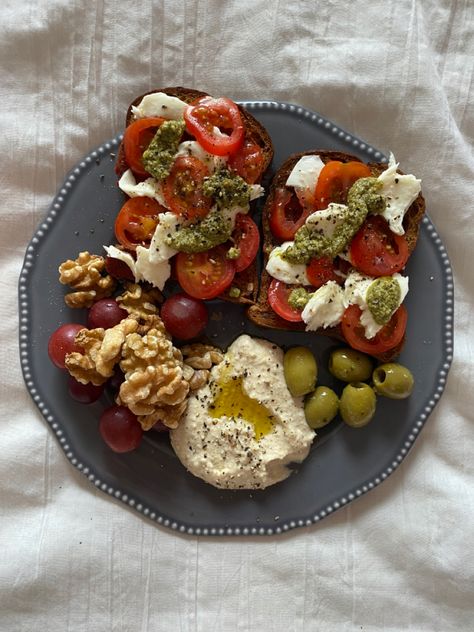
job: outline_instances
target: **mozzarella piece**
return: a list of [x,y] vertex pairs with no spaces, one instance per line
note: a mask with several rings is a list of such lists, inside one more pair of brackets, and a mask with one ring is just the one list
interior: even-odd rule
[[387,221],[392,232],[398,235],[403,235],[405,231],[402,224],[405,213],[421,191],[421,180],[410,174],[406,175],[397,174],[398,163],[396,163],[393,153],[391,153],[387,169],[378,176],[378,181],[382,183],[382,187],[381,194],[386,198],[386,207],[382,215]]
[[259,198],[264,195],[265,191],[264,187],[258,184],[251,184],[250,187],[250,201],[252,201]]
[[330,203],[326,209],[317,211],[308,216],[305,223],[307,227],[325,237],[332,238],[337,227],[344,224],[347,216],[348,208],[345,204]]
[[125,263],[130,269],[135,277],[135,260],[130,253],[125,252],[119,249],[112,245],[108,246],[103,246],[108,256],[113,257],[111,258],[117,259]]
[[113,246],[103,246],[108,255],[122,261],[129,267],[133,274],[136,281],[147,281],[159,289],[162,290],[167,280],[170,276],[171,270],[168,259],[175,255],[177,251],[171,248],[166,244],[165,240],[167,236],[173,234],[179,227],[179,218],[171,212],[159,214],[159,222],[151,241],[149,249],[139,245],[136,250],[137,258],[136,262],[129,253],[124,252]]
[[187,105],[185,102],[176,97],[170,96],[162,92],[157,92],[144,96],[138,106],[132,106],[132,113],[136,119],[148,117],[159,116],[169,120],[173,120],[182,119]]
[[143,281],[147,281],[162,291],[171,273],[171,267],[167,260],[157,262],[151,260],[151,249],[138,246],[136,250],[137,256],[136,262],[132,256],[111,245],[103,247],[109,256],[123,261],[131,270],[136,282]]
[[172,248],[166,243],[166,239],[174,234],[178,231],[180,224],[180,220],[178,216],[172,212],[160,213],[157,220],[159,220],[152,238],[149,248],[150,251],[149,258],[150,263],[160,263],[169,259],[178,252]]
[[305,190],[309,188],[314,189],[324,164],[320,157],[316,155],[308,155],[300,158],[290,173],[286,182],[286,186]]
[[288,241],[273,249],[270,254],[266,267],[266,271],[274,278],[288,284],[297,284],[310,285],[306,272],[306,264],[295,264],[287,261],[281,257],[281,254],[290,246],[295,242]]
[[[382,329],[383,325],[378,324],[374,319],[368,307],[366,299],[368,290],[370,286],[376,279],[370,276],[364,275],[356,271],[352,271],[348,276],[345,283],[344,300],[344,306],[347,307],[352,304],[358,305],[361,310],[360,322],[364,328],[366,338],[371,339]],[[408,277],[404,277],[397,272],[391,277],[399,283],[400,289],[400,300],[397,306],[393,311],[392,314],[396,311],[403,301],[408,292]]]
[[301,315],[303,320],[306,324],[306,331],[316,331],[317,329],[331,327],[337,325],[341,320],[344,310],[344,293],[341,287],[334,281],[328,281],[314,292],[303,310]]
[[179,144],[176,156],[192,156],[198,159],[208,167],[210,173],[214,173],[216,171],[225,167],[228,158],[225,156],[216,156],[207,152],[196,140],[188,140]]
[[130,197],[149,197],[158,201],[161,205],[166,207],[161,182],[151,177],[142,182],[137,183],[132,171],[129,168],[121,177],[118,183],[119,188]]
[[141,246],[137,246],[136,252],[137,254],[137,259],[135,267],[135,277],[136,281],[147,281],[159,289],[162,290],[171,273],[171,268],[168,260],[157,262],[150,259],[151,250],[149,248],[145,248]]

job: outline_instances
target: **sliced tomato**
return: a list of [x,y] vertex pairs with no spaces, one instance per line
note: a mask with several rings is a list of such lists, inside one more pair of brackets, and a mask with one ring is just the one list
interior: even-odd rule
[[161,125],[165,119],[161,117],[149,117],[147,118],[139,119],[130,124],[125,130],[123,143],[126,162],[135,174],[142,176],[149,176],[143,165],[142,160],[143,153],[146,149],[155,135],[157,130]]
[[239,213],[236,218],[235,228],[232,236],[236,247],[240,250],[240,256],[234,261],[236,273],[247,268],[254,260],[258,252],[260,241],[260,236],[258,228],[254,221],[247,215]]
[[204,195],[202,188],[204,179],[209,176],[209,171],[206,165],[194,156],[179,156],[175,161],[169,175],[163,182],[163,193],[166,204],[171,211],[187,220],[192,221],[205,217],[208,213],[210,209],[212,201],[210,197]]
[[227,248],[222,245],[205,252],[190,254],[180,252],[176,257],[176,273],[179,284],[186,293],[195,298],[202,299],[210,299],[217,296],[230,286],[235,274],[235,263],[226,257]]
[[248,139],[246,139],[238,151],[231,156],[228,163],[229,168],[234,171],[248,183],[253,184],[260,180],[264,170],[264,157],[260,146]]
[[296,232],[305,222],[307,218],[312,212],[309,208],[304,208],[300,203],[296,195],[286,188],[277,188],[274,193],[272,208],[271,207],[269,222],[272,234],[278,239],[286,241],[293,239]]
[[329,257],[313,258],[307,266],[306,271],[308,279],[312,285],[317,289],[329,281],[338,281],[342,278],[336,275],[334,261]]
[[406,330],[407,318],[407,310],[402,304],[393,315],[390,321],[371,339],[366,339],[364,328],[360,322],[361,311],[358,305],[350,305],[345,311],[342,318],[342,330],[344,337],[350,346],[355,349],[367,354],[378,355],[386,352],[398,346],[403,339]]
[[318,209],[326,209],[329,203],[346,203],[348,191],[357,179],[371,176],[370,168],[366,164],[356,161],[351,161],[347,163],[343,163],[339,161],[329,161],[322,169],[316,185],[315,196],[315,204]]
[[187,107],[183,114],[187,130],[191,133],[206,151],[215,155],[222,156],[234,153],[242,146],[244,138],[244,126],[238,106],[228,98],[203,97]]
[[166,209],[153,199],[146,197],[135,197],[129,199],[122,207],[116,219],[114,228],[116,237],[120,244],[128,250],[135,251],[138,245],[148,245],[150,242],[156,228],[158,221],[158,214],[166,211]]
[[271,307],[279,316],[288,321],[293,322],[302,322],[301,311],[292,307],[288,302],[289,295],[296,286],[288,285],[276,279],[272,279],[268,291],[268,300]]
[[350,251],[351,261],[356,268],[367,275],[376,276],[384,276],[391,275],[402,270],[405,266],[409,256],[408,244],[404,235],[397,235],[391,231],[388,224],[384,218],[378,215],[369,216],[351,242]]

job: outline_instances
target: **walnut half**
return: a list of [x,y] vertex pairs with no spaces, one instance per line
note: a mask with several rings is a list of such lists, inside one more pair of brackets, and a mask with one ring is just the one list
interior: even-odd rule
[[91,383],[95,385],[100,385],[104,383],[113,375],[115,366],[121,358],[122,347],[127,335],[136,331],[138,324],[134,318],[126,318],[114,327],[106,330],[99,328],[89,330],[85,328],[79,331],[74,342],[83,349],[83,353],[75,352],[67,354],[65,364],[70,374],[78,381],[84,384]]
[[[183,374],[181,354],[173,345],[164,332],[159,329],[152,328],[143,336],[137,333],[129,334],[122,346],[122,358],[120,366],[125,375],[125,379],[120,388],[117,402],[126,406],[139,417],[151,415],[166,406],[173,406],[183,403],[189,391],[189,385]],[[163,419],[163,423],[167,425],[174,422]]]
[[89,307],[98,300],[112,295],[116,286],[116,281],[108,274],[103,274],[105,270],[105,259],[97,255],[91,255],[89,252],[85,251],[78,254],[77,260],[68,260],[62,263],[59,267],[59,280],[62,284],[69,285],[74,291],[66,294],[65,301],[69,308],[80,308]]

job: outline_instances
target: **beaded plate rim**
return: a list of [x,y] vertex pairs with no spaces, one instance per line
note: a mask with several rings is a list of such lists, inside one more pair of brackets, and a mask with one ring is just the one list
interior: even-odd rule
[[[441,258],[445,285],[445,296],[443,350],[444,363],[438,373],[436,385],[428,397],[425,407],[414,423],[400,451],[389,465],[364,485],[342,496],[309,518],[289,521],[274,527],[232,527],[195,527],[161,515],[121,490],[105,483],[94,473],[93,468],[83,464],[68,444],[61,425],[42,400],[38,392],[30,367],[28,342],[29,327],[28,280],[37,248],[45,234],[53,225],[75,181],[91,163],[117,148],[124,135],[119,133],[115,138],[104,143],[93,150],[71,169],[53,200],[45,217],[40,223],[27,247],[19,280],[19,336],[20,360],[24,381],[32,399],[56,437],[68,461],[101,491],[118,500],[152,521],[173,531],[183,534],[199,536],[269,536],[281,534],[297,528],[312,526],[332,513],[375,488],[394,472],[409,452],[426,421],[440,399],[445,387],[453,356],[454,289],[452,269],[446,249],[437,231],[429,217],[425,215],[421,221],[428,235],[433,241]],[[308,119],[380,162],[387,162],[387,157],[381,152],[316,112],[291,103],[272,101],[244,101],[238,103],[250,110],[282,110]]]

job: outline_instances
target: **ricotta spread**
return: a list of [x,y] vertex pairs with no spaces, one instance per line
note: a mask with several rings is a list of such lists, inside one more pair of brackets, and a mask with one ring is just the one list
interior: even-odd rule
[[315,434],[305,420],[302,398],[294,398],[288,390],[283,373],[283,352],[276,344],[242,335],[230,346],[221,363],[212,369],[209,382],[189,398],[187,410],[178,427],[170,432],[171,443],[179,459],[192,474],[219,488],[236,489],[266,488],[287,478],[291,474],[288,464],[303,461],[307,456]]

